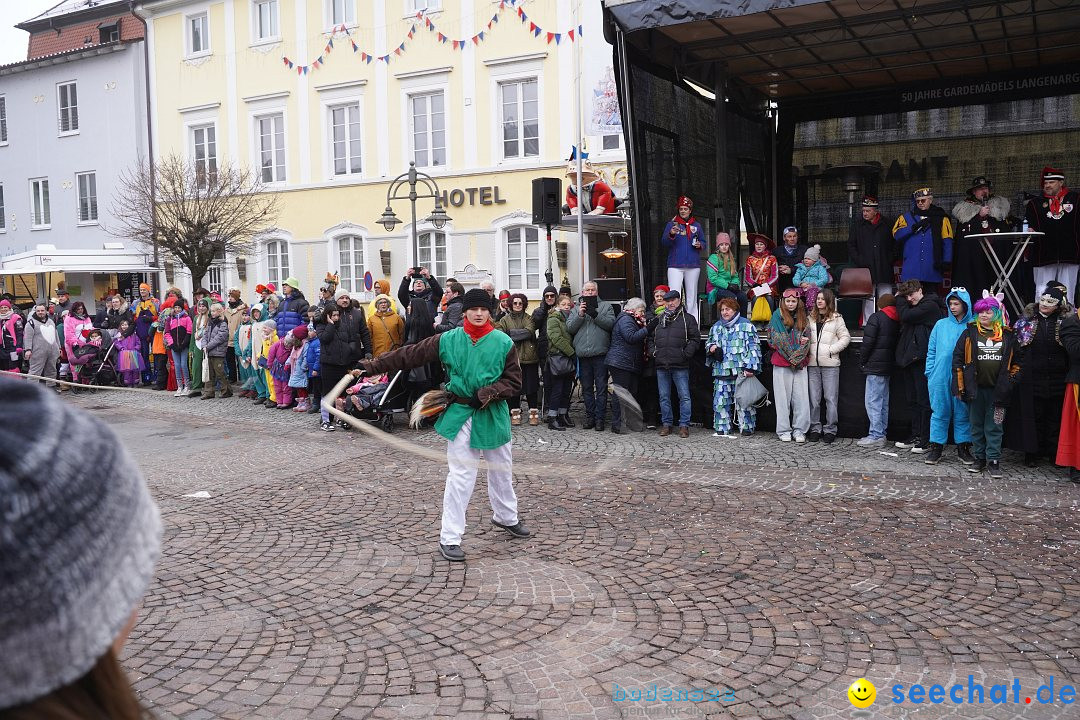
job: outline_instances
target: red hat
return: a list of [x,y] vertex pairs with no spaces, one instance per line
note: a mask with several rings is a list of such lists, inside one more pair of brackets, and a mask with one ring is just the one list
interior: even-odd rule
[[173,307],[176,302],[176,297],[170,296],[160,305],[160,309],[168,309]]
[[272,293],[276,293],[276,287],[274,283],[267,283],[265,287],[265,291]]
[[102,335],[102,331],[97,328],[87,328],[82,330],[81,334],[84,339],[89,339],[90,336],[95,333]]
[[266,286],[262,284],[258,284],[255,289],[256,293],[261,295],[267,291]]
[[1042,181],[1053,180],[1059,180],[1063,182],[1065,181],[1065,176],[1061,171],[1049,166],[1045,166],[1042,171],[1041,176]]
[[498,298],[501,300],[507,298],[511,297],[511,293],[507,290],[503,290],[499,292]]
[[748,232],[747,237],[748,242],[751,246],[755,245],[758,241],[764,242],[767,250],[774,249],[775,245],[772,239],[765,235],[760,233]]
[[654,294],[659,291],[666,293],[670,290],[669,286],[661,284],[656,286],[653,291],[653,295]]
[[693,201],[687,196],[683,195],[678,197],[677,203],[677,207],[689,207],[692,211],[693,205]]
[[292,329],[291,333],[296,339],[301,340],[305,340],[308,335],[308,329],[306,325],[299,325]]

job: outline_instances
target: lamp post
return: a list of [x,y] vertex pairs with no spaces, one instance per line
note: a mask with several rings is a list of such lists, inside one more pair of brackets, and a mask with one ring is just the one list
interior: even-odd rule
[[[432,198],[435,202],[434,211],[424,220],[431,223],[436,229],[442,229],[450,218],[441,205],[437,183],[427,174],[417,171],[414,162],[410,162],[409,170],[393,180],[388,188],[386,208],[378,221],[388,232],[392,232],[400,221],[391,207],[391,201],[409,199],[411,207],[411,231],[414,266],[419,263],[416,203],[417,199]],[[426,192],[417,192],[418,184]],[[407,194],[401,194],[407,186],[408,190]]]

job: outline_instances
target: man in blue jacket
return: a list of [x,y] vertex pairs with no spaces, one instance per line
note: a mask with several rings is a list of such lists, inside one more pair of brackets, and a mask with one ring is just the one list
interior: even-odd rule
[[966,404],[953,396],[951,387],[952,379],[952,357],[957,341],[967,326],[974,318],[970,296],[966,288],[955,288],[945,297],[949,314],[936,322],[931,332],[928,343],[925,369],[932,412],[930,424],[930,449],[923,461],[927,464],[937,464],[941,458],[944,446],[948,442],[950,421],[953,427],[953,438],[958,447],[958,457],[966,466],[975,463],[970,451],[971,440],[968,408]]
[[892,231],[897,250],[902,257],[901,281],[918,280],[929,289],[943,282],[944,272],[951,266],[953,247],[953,227],[944,209],[933,204],[933,192],[928,186],[913,191],[910,210],[897,217]]
[[282,288],[284,296],[273,319],[276,321],[278,336],[283,339],[291,330],[300,325],[307,323],[307,313],[310,305],[298,287],[299,281],[292,277],[288,277],[283,283]]

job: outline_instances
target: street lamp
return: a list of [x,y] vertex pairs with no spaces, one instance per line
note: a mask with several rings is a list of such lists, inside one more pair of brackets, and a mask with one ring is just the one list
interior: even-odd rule
[[[432,198],[435,202],[434,211],[424,220],[441,230],[451,218],[446,213],[441,204],[437,182],[430,176],[415,169],[415,162],[410,162],[409,170],[393,180],[388,189],[386,207],[377,223],[383,226],[390,233],[400,221],[394,212],[390,202],[394,200],[402,200],[406,199],[410,200],[412,225],[411,230],[414,263],[419,264],[416,204],[417,199]],[[416,192],[419,184],[425,192]],[[401,194],[407,186],[408,190],[407,194]]]

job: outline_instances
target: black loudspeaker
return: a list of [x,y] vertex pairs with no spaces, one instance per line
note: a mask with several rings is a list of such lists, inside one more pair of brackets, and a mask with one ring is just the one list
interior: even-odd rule
[[561,182],[559,178],[545,178],[533,178],[532,185],[532,223],[536,225],[557,225],[561,218]]

